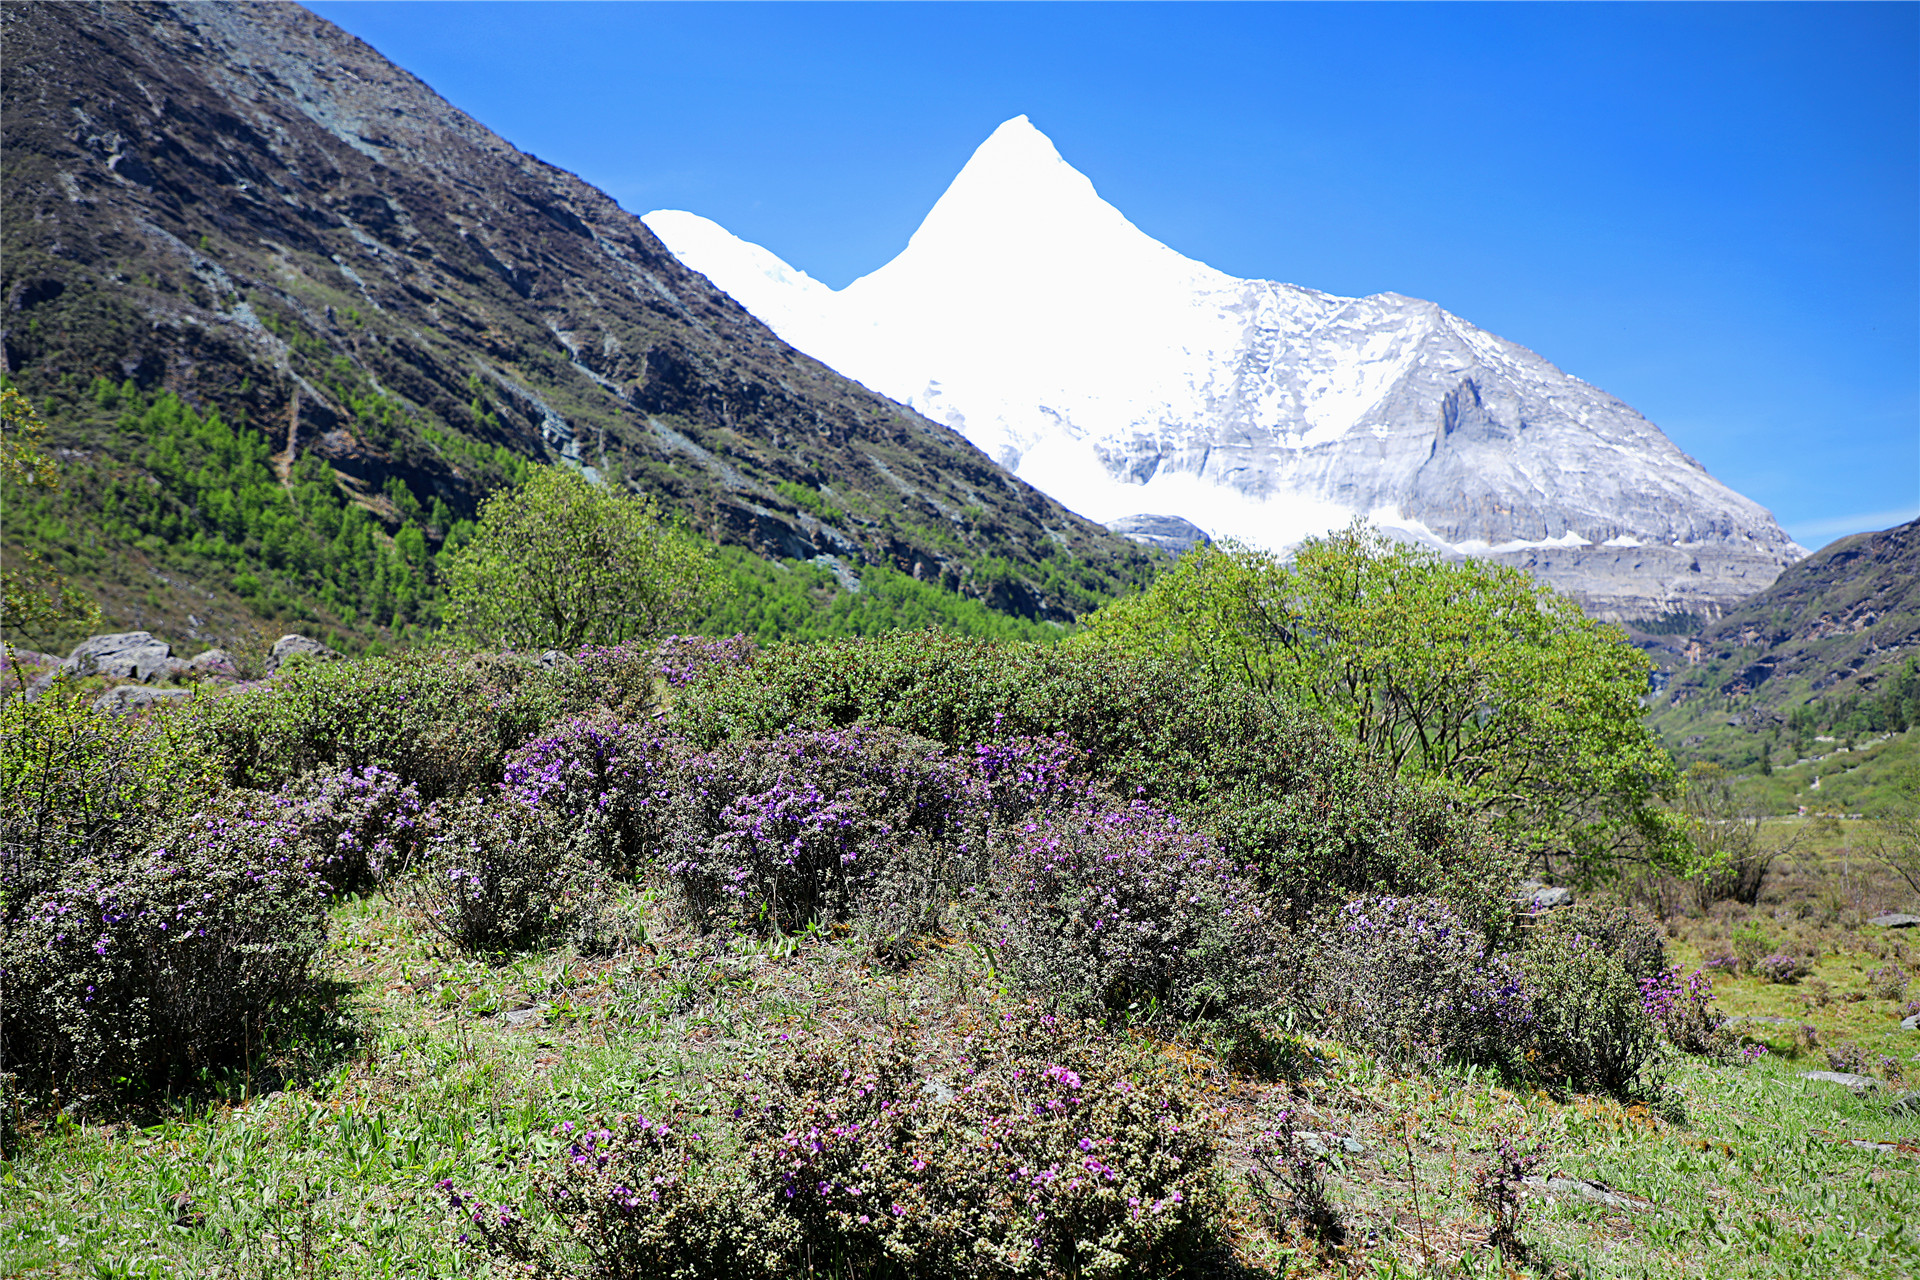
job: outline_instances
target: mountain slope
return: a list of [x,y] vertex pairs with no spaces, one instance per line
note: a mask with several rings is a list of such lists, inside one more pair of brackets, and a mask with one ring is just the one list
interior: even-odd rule
[[1630,406],[1428,302],[1393,294],[1348,299],[1292,285],[1230,277],[1150,239],[1103,199],[1024,116],[1003,124],[976,152],[896,259],[836,292],[695,214],[657,210],[645,220],[674,250],[803,350],[959,431],[1005,465],[1076,510],[1105,522],[1143,511],[1185,516],[1209,531],[1277,547],[1363,514],[1453,554],[1491,555],[1525,565],[1607,616],[1720,610],[1766,585],[1802,553],[1762,507],[1722,486]]
[[[86,493],[120,493],[143,474],[166,490],[108,387],[128,383],[142,406],[164,390],[270,447],[274,472],[291,489],[328,473],[385,540],[413,528],[433,546],[487,488],[529,461],[563,462],[658,493],[712,538],[770,555],[892,567],[1027,616],[1062,618],[1150,572],[1148,555],[1013,479],[954,433],[869,392],[796,351],[667,251],[639,221],[581,180],[513,148],[363,43],[292,4],[41,4],[5,7],[4,342],[5,371],[48,412]],[[165,493],[183,532],[217,541],[201,490]],[[250,540],[238,569],[292,575]],[[127,551],[163,567],[179,538],[153,535],[162,546]]]
[[1666,737],[1688,750],[1737,764],[1751,763],[1767,740],[1806,742],[1816,731],[1841,736],[1904,727],[1899,718],[1920,714],[1920,706],[1906,707],[1920,683],[1903,672],[1920,654],[1920,520],[1885,531],[1843,538],[1787,569],[1771,587],[1693,634],[1635,637],[1655,660],[1663,686],[1651,717]]

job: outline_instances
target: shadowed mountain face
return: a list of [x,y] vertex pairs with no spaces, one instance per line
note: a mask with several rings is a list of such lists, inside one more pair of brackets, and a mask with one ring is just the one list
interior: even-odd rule
[[[520,458],[573,464],[657,494],[710,536],[769,555],[883,563],[1027,616],[1064,618],[1149,572],[1149,553],[1080,518],[1011,476],[955,433],[862,388],[789,347],[703,277],[681,265],[637,219],[576,177],[516,150],[360,41],[292,4],[36,4],[5,7],[4,350],[6,370],[35,399],[101,378],[174,393],[267,435],[281,475],[308,454],[323,457],[357,501],[392,525],[394,477],[419,501],[463,513]],[[56,442],[84,449],[90,441],[56,420]]]
[[1852,697],[1872,697],[1911,659],[1920,655],[1920,520],[1884,531],[1845,537],[1786,569],[1772,586],[1693,634],[1634,636],[1661,669],[1664,686],[1654,705],[1655,721],[1674,739],[1685,739],[1712,725],[1734,724],[1756,733],[1782,721],[1781,711],[1813,698],[1833,705]]

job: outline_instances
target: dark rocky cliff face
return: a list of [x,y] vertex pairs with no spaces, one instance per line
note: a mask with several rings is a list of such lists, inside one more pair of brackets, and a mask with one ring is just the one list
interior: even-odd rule
[[387,518],[386,485],[397,476],[419,500],[464,510],[518,458],[576,464],[657,494],[712,537],[771,555],[885,563],[1029,616],[1062,618],[1150,572],[1149,553],[1081,519],[1010,476],[959,437],[799,354],[669,253],[637,219],[588,184],[509,145],[358,40],[292,4],[34,4],[5,7],[3,334],[6,371],[37,400],[55,386],[129,380],[244,420],[271,440],[282,471],[303,454],[320,454],[360,502]]

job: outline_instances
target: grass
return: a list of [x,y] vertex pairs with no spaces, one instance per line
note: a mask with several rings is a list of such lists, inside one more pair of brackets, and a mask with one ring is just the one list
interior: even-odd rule
[[[274,1062],[128,1114],[86,1100],[41,1099],[0,1175],[0,1274],[103,1277],[427,1277],[483,1274],[432,1185],[441,1178],[533,1213],[524,1162],[552,1153],[556,1122],[709,1106],[714,1075],[787,1052],[789,1043],[830,1029],[875,1038],[907,1026],[923,1037],[959,1037],[1010,999],[975,948],[947,938],[904,970],[879,965],[857,938],[843,934],[764,944],[680,934],[654,905],[647,942],[613,958],[585,958],[564,949],[480,961],[448,954],[379,896],[335,908],[329,962],[356,1033],[296,1048],[305,1073],[289,1083]],[[1920,1116],[1890,1113],[1883,1098],[1797,1078],[1824,1060],[1794,1044],[1791,1029],[1744,1024],[1774,1051],[1749,1068],[1679,1060],[1662,1107],[1550,1095],[1474,1071],[1408,1072],[1325,1041],[1289,1036],[1290,1073],[1260,1075],[1195,1044],[1138,1040],[1143,1060],[1184,1077],[1209,1098],[1227,1175],[1231,1256],[1217,1261],[1220,1275],[1511,1275],[1520,1262],[1543,1276],[1892,1277],[1920,1271],[1920,1231],[1908,1222],[1920,1197]],[[1911,1055],[1920,1038],[1898,1030],[1888,1002],[1844,998],[1891,947],[1880,931],[1764,900],[1755,917],[1781,910],[1831,942],[1815,973],[1843,998],[1810,1001],[1812,988],[1724,978],[1717,989],[1726,1010],[1812,1021],[1823,1045],[1844,1038]],[[1279,1106],[1294,1108],[1303,1127],[1356,1140],[1363,1153],[1338,1155],[1327,1180],[1349,1228],[1346,1246],[1325,1251],[1264,1217],[1244,1183],[1247,1143]],[[1606,1185],[1629,1199],[1627,1208],[1564,1192],[1530,1192],[1523,1229],[1526,1260],[1492,1254],[1471,1181],[1502,1132],[1546,1153],[1542,1172]],[[1674,957],[1691,962],[1747,919],[1725,911],[1669,920]],[[1820,847],[1778,883],[1802,902],[1833,850]]]

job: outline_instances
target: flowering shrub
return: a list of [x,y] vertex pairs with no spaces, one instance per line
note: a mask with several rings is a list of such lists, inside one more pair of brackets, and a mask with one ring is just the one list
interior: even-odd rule
[[1867,1051],[1857,1044],[1850,1042],[1843,1042],[1828,1049],[1825,1055],[1830,1069],[1838,1072],[1865,1073],[1872,1059]]
[[1273,911],[1246,873],[1224,856],[1217,841],[1142,801],[1125,806],[1091,798],[1067,809],[1037,812],[1012,832],[997,854],[992,878],[1002,925],[1000,944],[1024,987],[1076,1013],[1179,1023],[1199,1019],[1240,1021],[1270,1009],[1277,993],[1271,980],[1275,941]]
[[1341,1215],[1329,1196],[1323,1168],[1327,1158],[1309,1148],[1296,1128],[1292,1111],[1283,1109],[1275,1116],[1271,1127],[1264,1129],[1249,1147],[1248,1185],[1275,1235],[1283,1234],[1288,1222],[1298,1222],[1311,1240],[1322,1245],[1338,1245],[1345,1233]]
[[424,811],[416,788],[391,772],[372,765],[301,780],[275,797],[273,803],[282,814],[309,863],[323,874],[334,892],[362,892],[405,870],[422,842]]
[[1552,913],[1532,928],[1518,962],[1531,998],[1533,1021],[1527,1047],[1531,1068],[1544,1078],[1576,1088],[1601,1090],[1621,1095],[1658,1090],[1659,1044],[1655,1024],[1642,1000],[1639,984],[1603,935],[1584,932],[1582,913],[1576,908]]
[[1865,976],[1867,988],[1874,998],[1891,1001],[1900,1001],[1906,994],[1910,979],[1906,970],[1895,962],[1868,971]]
[[667,791],[678,754],[675,742],[647,726],[575,716],[550,727],[505,758],[501,788],[507,799],[526,807],[544,807],[572,824],[589,824],[606,838],[598,859],[624,872],[650,863],[662,844]]
[[965,867],[980,856],[979,813],[965,769],[935,744],[897,731],[859,728],[785,734],[770,741],[733,742],[690,759],[679,774],[670,810],[666,867],[692,917],[706,928],[726,920],[761,931],[796,931],[811,923],[856,922],[877,932],[884,948],[927,928],[969,875]]
[[261,1043],[270,1022],[311,993],[311,964],[324,943],[326,882],[298,853],[277,818],[250,816],[251,806],[237,799],[167,825],[154,845],[133,853],[110,853],[66,867],[56,883],[21,903],[0,940],[0,1009],[9,1063],[48,1078],[72,1077],[91,1083],[159,1084],[197,1068],[233,1064]]
[[1697,970],[1682,980],[1680,967],[1676,967],[1640,981],[1642,1005],[1654,1026],[1677,1048],[1687,1053],[1723,1055],[1727,1050],[1731,1038],[1725,1029],[1727,1019],[1713,1004],[1712,976],[1704,970]]
[[1520,1232],[1525,1203],[1523,1191],[1525,1180],[1534,1173],[1544,1159],[1544,1149],[1522,1150],[1506,1131],[1495,1130],[1491,1160],[1474,1171],[1472,1200],[1488,1215],[1490,1224],[1488,1244],[1509,1259],[1523,1259],[1528,1252]]
[[1771,984],[1792,984],[1808,972],[1807,965],[1798,957],[1782,953],[1776,953],[1762,958],[1753,965],[1753,972]]
[[1342,909],[1322,935],[1313,972],[1312,999],[1326,1009],[1333,1032],[1352,1043],[1386,1055],[1492,1063],[1509,1062],[1534,1028],[1531,995],[1516,965],[1489,947],[1486,937],[1440,899],[1359,898]]
[[1094,790],[1088,759],[1063,732],[1045,737],[1018,737],[977,744],[973,750],[973,775],[980,785],[982,796],[995,818],[1003,822],[1024,817],[1034,809],[1071,802],[1090,796]]
[[[973,1040],[963,1060],[934,1075],[904,1041],[871,1048],[838,1041],[800,1052],[762,1078],[736,1080],[736,1106],[723,1131],[707,1138],[670,1119],[634,1117],[605,1127],[561,1125],[568,1147],[559,1165],[538,1177],[538,1195],[589,1257],[589,1274],[610,1279],[836,1275],[875,1277],[1117,1277],[1170,1273],[1207,1250],[1218,1205],[1213,1143],[1194,1101],[1177,1084],[1133,1078],[1122,1061],[1041,1021],[1008,1022]],[[511,1261],[538,1264],[543,1247],[514,1215],[445,1187],[480,1246]]]
[[586,883],[587,860],[582,850],[595,844],[598,833],[576,827],[569,829],[549,810],[505,802],[498,797],[476,796],[436,803],[429,816],[428,840],[415,871],[402,884],[402,894],[428,926],[469,953],[497,953],[530,945],[571,924]]
[[758,653],[758,646],[753,638],[742,633],[724,639],[687,635],[665,637],[657,644],[655,660],[658,672],[671,688],[683,688],[710,672],[751,668]]

